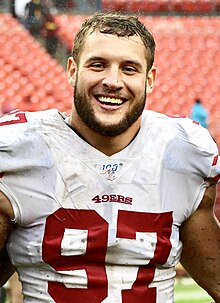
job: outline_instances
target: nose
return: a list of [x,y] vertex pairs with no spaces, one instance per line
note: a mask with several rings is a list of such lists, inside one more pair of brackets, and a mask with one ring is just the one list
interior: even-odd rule
[[119,70],[116,68],[113,68],[106,70],[106,73],[102,81],[103,86],[107,87],[111,89],[120,89],[122,87],[123,83],[121,77],[120,70]]

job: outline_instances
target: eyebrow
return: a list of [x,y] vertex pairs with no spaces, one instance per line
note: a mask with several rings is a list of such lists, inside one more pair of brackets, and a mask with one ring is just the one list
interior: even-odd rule
[[87,58],[85,62],[87,63],[88,61],[88,63],[94,61],[105,61],[107,60],[102,57],[96,56],[91,56],[93,57],[89,57],[88,60]]
[[[126,60],[122,62],[124,63],[122,64],[125,64],[134,66],[138,68],[142,68],[143,67],[141,63],[137,61],[133,60]],[[103,57],[99,56],[93,56],[89,58],[86,61],[86,63],[88,63],[96,61],[109,61]]]
[[123,63],[130,65],[140,68],[144,67],[142,65],[142,64],[137,61],[133,60],[127,60]]

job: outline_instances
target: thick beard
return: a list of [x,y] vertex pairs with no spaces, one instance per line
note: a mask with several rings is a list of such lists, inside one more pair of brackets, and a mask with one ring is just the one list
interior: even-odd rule
[[77,88],[77,82],[74,89],[74,102],[76,111],[78,115],[85,124],[91,129],[95,132],[101,135],[108,136],[117,136],[121,134],[127,130],[132,124],[134,124],[141,115],[145,107],[146,97],[146,89],[142,97],[136,105],[132,109],[130,112],[126,113],[119,123],[112,125],[106,125],[97,120],[94,114],[93,108],[87,100],[85,94],[80,94]]

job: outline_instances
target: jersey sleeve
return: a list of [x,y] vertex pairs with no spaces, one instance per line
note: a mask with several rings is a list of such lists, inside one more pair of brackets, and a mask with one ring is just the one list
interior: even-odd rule
[[15,214],[15,222],[21,224],[29,218],[32,206],[32,199],[35,195],[40,200],[44,194],[46,183],[48,182],[47,177],[49,169],[53,166],[53,160],[49,153],[49,148],[45,140],[42,139],[42,136],[45,132],[41,130],[37,113],[32,113],[16,112],[0,118],[0,190],[7,196],[11,203]]
[[175,193],[178,197],[176,201],[172,206],[179,215],[178,222],[182,222],[195,212],[202,200],[206,187],[210,184],[218,182],[220,178],[220,165],[217,145],[206,128],[193,122],[191,119],[181,117],[179,118],[170,118],[169,123],[171,127],[170,136],[164,157],[164,175],[165,175],[163,187],[165,193],[169,193],[171,198]]
[[189,144],[189,148],[192,149],[192,158],[191,163],[195,160],[195,173],[201,173],[205,180],[210,177],[213,181],[218,182],[220,179],[220,170],[219,151],[216,143],[211,136],[207,129],[206,129],[200,125],[189,119],[189,124],[190,122],[192,127],[187,133],[187,137]]
[[207,129],[196,123],[192,120],[188,118],[179,118],[175,126],[176,128],[176,135],[171,141],[167,150],[167,154],[169,159],[173,160],[168,162],[175,169],[182,172],[187,174],[191,174],[199,176],[203,180],[210,178],[217,182],[220,180],[220,168],[219,153],[218,148],[216,143],[211,136]]
[[46,166],[51,164],[49,161],[46,153],[47,147],[46,141],[42,139],[43,135],[47,135],[41,127],[41,120],[49,119],[49,114],[47,111],[43,112],[24,112],[16,111],[11,113],[0,118],[0,172],[5,173],[23,171],[37,167]]
[[[24,157],[25,155],[22,146],[20,143],[26,140],[27,118],[25,113],[21,112],[15,111],[0,118],[0,172],[5,173],[12,171],[16,171],[21,166],[25,164]],[[22,160],[23,164],[20,164]],[[23,154],[23,157],[20,155]]]

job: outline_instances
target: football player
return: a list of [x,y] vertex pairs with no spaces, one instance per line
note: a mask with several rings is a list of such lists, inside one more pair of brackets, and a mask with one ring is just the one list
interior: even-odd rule
[[219,224],[213,212],[216,193],[216,184],[220,178],[220,169],[217,146],[206,129],[183,115],[169,116],[145,109],[147,96],[153,89],[156,73],[154,62],[155,41],[150,31],[134,16],[129,16],[118,13],[97,13],[83,23],[75,38],[72,55],[68,60],[68,76],[74,92],[72,111],[69,117],[54,109],[36,112],[16,111],[0,119],[0,241],[1,255],[0,280],[2,285],[16,269],[23,287],[24,303],[38,302],[133,303],[174,303],[175,266],[180,262],[196,282],[208,292],[215,302],[220,303],[220,233]]

